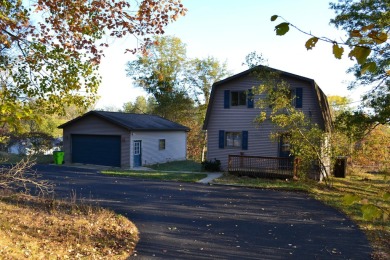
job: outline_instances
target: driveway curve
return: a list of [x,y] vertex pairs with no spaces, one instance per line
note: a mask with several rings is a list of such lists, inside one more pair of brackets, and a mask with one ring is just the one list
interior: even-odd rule
[[70,197],[74,190],[80,199],[106,207],[126,216],[135,223],[140,232],[140,240],[135,253],[131,258],[138,259],[309,259],[370,259],[371,249],[363,232],[343,214],[302,193],[195,184],[156,181],[104,176],[92,170],[63,166],[37,165],[36,169],[46,179],[56,183],[56,197],[61,198]]

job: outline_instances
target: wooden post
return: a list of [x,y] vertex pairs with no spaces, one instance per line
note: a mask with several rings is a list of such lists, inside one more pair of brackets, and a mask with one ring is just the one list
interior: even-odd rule
[[232,164],[232,162],[231,155],[228,155],[228,172],[230,173],[231,168]]
[[245,152],[240,152],[240,160],[239,167],[242,168],[243,168],[243,163],[244,157],[243,159],[244,153]]

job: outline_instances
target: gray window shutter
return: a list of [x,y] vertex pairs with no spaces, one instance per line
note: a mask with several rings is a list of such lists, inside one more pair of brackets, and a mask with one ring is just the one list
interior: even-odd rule
[[254,102],[252,89],[248,89],[247,102],[247,107],[250,108],[254,108]]
[[242,150],[248,150],[248,131],[242,131]]
[[222,149],[224,148],[225,142],[225,131],[223,130],[219,130],[219,148]]
[[296,88],[295,91],[295,107],[298,108],[302,108],[303,89],[301,88]]
[[230,90],[225,90],[224,93],[224,108],[226,109],[230,108]]

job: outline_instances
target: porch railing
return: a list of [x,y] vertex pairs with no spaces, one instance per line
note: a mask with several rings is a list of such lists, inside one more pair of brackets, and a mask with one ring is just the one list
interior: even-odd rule
[[299,162],[298,158],[292,159],[294,158],[272,157],[251,156],[237,155],[229,155],[228,160],[228,171],[233,174],[241,176],[259,177],[268,178],[292,178],[297,175],[298,168]]

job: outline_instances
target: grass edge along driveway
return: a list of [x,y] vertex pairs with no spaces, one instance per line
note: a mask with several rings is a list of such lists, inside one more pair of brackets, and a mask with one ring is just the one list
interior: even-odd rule
[[104,170],[100,172],[105,175],[128,177],[136,178],[149,179],[165,181],[191,182],[196,182],[202,179],[207,177],[207,173],[185,173],[181,172],[147,171],[125,170]]

